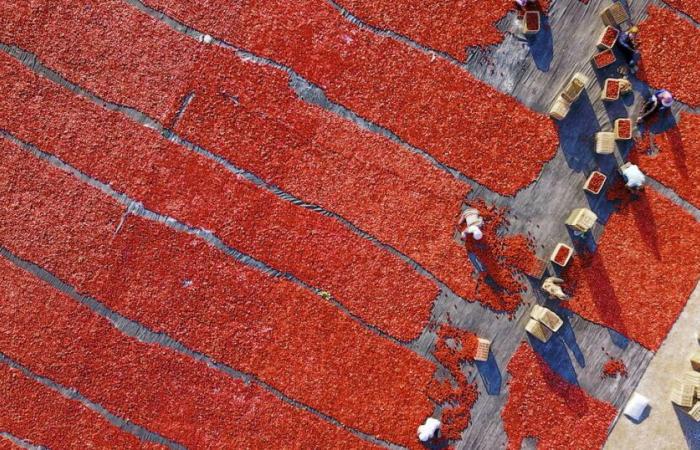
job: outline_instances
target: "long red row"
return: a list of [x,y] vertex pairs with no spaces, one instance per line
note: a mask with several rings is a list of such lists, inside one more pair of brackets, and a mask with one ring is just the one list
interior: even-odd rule
[[22,258],[36,262],[81,291],[98,299],[111,308],[159,332],[168,333],[187,345],[237,369],[254,374],[292,397],[338,419],[345,424],[390,441],[407,444],[413,442],[416,425],[431,413],[433,408],[425,392],[434,372],[434,365],[412,352],[366,330],[328,303],[284,279],[270,277],[234,260],[198,238],[175,231],[159,223],[130,215],[116,232],[124,209],[119,204],[68,175],[4,142],[0,156],[0,169],[5,175],[0,181],[0,194],[8,206],[0,211],[0,243]]
[[394,40],[376,35],[349,22],[328,3],[312,0],[291,2],[279,0],[260,0],[234,4],[225,0],[214,0],[204,3],[193,0],[148,0],[147,3],[201,30],[259,55],[271,58],[292,68],[308,80],[322,87],[330,99],[348,107],[360,115],[393,131],[407,142],[424,149],[444,163],[457,169],[496,192],[512,195],[535,180],[545,162],[552,158],[558,146],[556,130],[551,120],[529,110],[512,98],[477,80],[464,70],[441,58],[436,58]]
[[[33,444],[56,449],[95,448],[115,448],[127,449],[150,448],[164,448],[156,444],[141,442],[134,436],[114,426],[103,417],[88,408],[78,401],[65,398],[57,392],[27,377],[19,371],[4,364],[0,364],[0,400],[2,404],[2,414],[0,414],[0,430],[9,433]],[[2,284],[2,290],[17,289],[17,286],[6,284],[12,270],[5,261],[0,261]],[[2,295],[0,305],[1,310],[6,310],[10,305],[6,295]],[[9,444],[8,448],[21,448],[0,437],[0,444]],[[21,305],[13,304],[20,314],[27,306],[23,301]],[[3,333],[12,325],[2,323]],[[17,336],[26,330],[14,330]],[[8,349],[3,348],[3,353],[8,353]]]
[[[122,334],[106,320],[28,273],[0,258],[0,344],[4,353],[36,373],[73,388],[113,413],[186,446],[200,448],[273,448],[285,441],[295,447],[318,448],[338,441],[340,446],[371,447],[349,433],[326,422],[311,414],[288,405],[261,388],[229,377],[196,361],[154,344],[146,344]],[[16,381],[17,389],[9,390],[2,407],[27,411],[15,417],[19,436],[35,436],[50,447],[70,447],[82,438],[95,440],[99,447],[137,447],[133,441],[108,428],[100,418],[67,401],[60,403],[52,398],[65,411],[46,410],[55,425],[42,433],[33,429],[32,419],[42,414],[43,406],[31,408],[32,403],[46,394],[25,382]],[[3,412],[0,422],[14,420]],[[65,428],[67,433],[55,433]]]
[[496,28],[495,23],[513,8],[514,2],[510,0],[498,0],[490,2],[487,7],[482,0],[444,0],[440,2],[418,2],[410,0],[338,0],[337,3],[344,7],[358,18],[371,25],[383,29],[389,29],[431,48],[449,53],[456,58],[463,61],[466,57],[466,46],[484,46],[499,43],[503,38],[503,33]]
[[23,139],[51,152],[80,170],[108,183],[115,189],[143,202],[147,208],[175,217],[191,225],[212,230],[225,242],[285,272],[293,273],[305,282],[331,292],[339,301],[368,322],[401,339],[409,340],[419,334],[428,319],[437,287],[416,272],[405,262],[358,236],[336,221],[285,201],[239,177],[214,162],[172,143],[153,130],[143,127],[120,114],[100,108],[42,77],[36,75],[9,56],[0,55],[0,79],[7,88],[0,99],[0,126]]
[[[43,61],[107,99],[124,102],[158,116],[168,109],[167,105],[152,105],[147,96],[139,97],[138,92],[159,92],[159,98],[179,98],[191,91],[197,92],[179,127],[189,138],[301,198],[335,212],[419,262],[463,297],[475,298],[475,283],[470,276],[472,268],[463,249],[452,238],[460,201],[469,190],[468,186],[432,166],[421,157],[409,152],[390,140],[361,130],[353,124],[299,99],[289,87],[286,74],[278,70],[245,62],[222,49],[212,48],[205,59],[202,49],[207,47],[192,40],[183,43],[182,35],[151,19],[119,2],[83,0],[74,2],[58,1],[61,7],[55,10],[48,6],[33,10],[21,3],[16,9],[21,13],[16,20],[13,12],[4,12],[16,32],[2,34],[2,39],[16,43],[38,54]],[[190,84],[170,83],[163,79],[162,68],[184,64],[183,55],[200,55],[198,61],[206,60],[206,68],[187,66],[194,74]],[[82,70],[82,60],[94,61],[94,70]],[[129,59],[136,50],[144,59]],[[42,23],[41,34],[31,24]],[[179,79],[178,71],[173,71],[172,76]]]

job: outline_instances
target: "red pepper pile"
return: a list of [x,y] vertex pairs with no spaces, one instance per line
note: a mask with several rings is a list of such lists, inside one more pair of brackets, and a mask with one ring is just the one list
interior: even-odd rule
[[606,377],[610,378],[614,377],[618,375],[625,377],[628,375],[626,366],[622,360],[618,359],[610,358],[604,365],[602,369],[602,377]]

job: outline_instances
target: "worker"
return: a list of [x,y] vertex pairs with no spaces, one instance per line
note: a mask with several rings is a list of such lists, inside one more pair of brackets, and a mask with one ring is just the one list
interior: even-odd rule
[[633,72],[635,71],[639,54],[636,40],[639,30],[637,26],[632,26],[626,31],[620,33],[616,43],[616,45],[623,55]]
[[637,124],[640,124],[656,113],[662,113],[667,111],[671,107],[674,102],[674,98],[670,91],[665,89],[661,89],[654,92],[644,105],[640,116],[637,120]]
[[436,437],[439,432],[441,422],[434,418],[430,417],[426,419],[424,424],[419,426],[417,431],[418,437],[421,442],[426,442]]
[[536,0],[515,0],[516,7],[519,12],[518,16],[520,17],[526,11],[534,11],[539,10],[539,6]]
[[626,185],[627,188],[633,191],[637,191],[643,188],[643,186],[646,180],[645,176],[638,166],[630,163],[626,163],[625,165],[621,166],[620,170],[624,179],[625,179]]
[[461,240],[466,241],[468,235],[472,235],[475,240],[479,240],[484,236],[480,228],[483,224],[483,219],[476,208],[468,207],[462,214],[458,222],[458,228],[464,227],[460,234]]
[[549,277],[544,280],[542,285],[542,289],[549,294],[550,298],[556,298],[560,300],[563,300],[569,297],[563,292],[563,291],[560,285],[565,281],[561,278],[553,277]]

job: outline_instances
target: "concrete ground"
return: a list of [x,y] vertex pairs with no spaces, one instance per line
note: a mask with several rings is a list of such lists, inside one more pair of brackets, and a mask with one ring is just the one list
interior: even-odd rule
[[679,318],[666,339],[652,360],[636,389],[637,392],[649,398],[651,407],[647,412],[649,416],[637,424],[622,414],[612,429],[605,450],[647,449],[662,450],[677,450],[687,448],[694,450],[700,450],[700,422],[695,422],[680,408],[672,404],[669,399],[672,380],[678,374],[690,369],[688,358],[695,351],[700,350],[696,333],[700,333],[700,283],[696,288]]

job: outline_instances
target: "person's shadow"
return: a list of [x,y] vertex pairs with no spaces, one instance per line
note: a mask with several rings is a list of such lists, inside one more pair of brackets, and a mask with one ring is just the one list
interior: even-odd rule
[[542,15],[541,18],[540,31],[533,35],[526,36],[526,41],[527,43],[534,62],[537,69],[543,72],[547,72],[550,68],[553,57],[553,38],[548,17]]
[[488,361],[476,361],[475,364],[484,384],[486,390],[489,395],[499,395],[500,393],[502,382],[502,376],[496,360],[492,352],[489,352]]
[[689,450],[700,450],[700,422],[697,422],[691,417],[680,407],[674,404],[673,406],[688,446]]
[[557,123],[560,145],[568,165],[571,169],[577,172],[591,170],[598,166],[593,148],[594,144],[594,134],[601,130],[597,117],[587,93],[584,89],[579,98],[573,103],[569,112],[565,118]]

